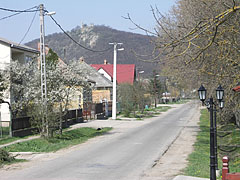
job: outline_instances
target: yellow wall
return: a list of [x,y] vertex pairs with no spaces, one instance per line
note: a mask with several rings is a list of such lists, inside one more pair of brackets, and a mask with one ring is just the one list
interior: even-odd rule
[[110,90],[93,90],[92,93],[92,98],[93,102],[99,103],[100,101],[106,99],[108,101],[112,100],[111,99]]

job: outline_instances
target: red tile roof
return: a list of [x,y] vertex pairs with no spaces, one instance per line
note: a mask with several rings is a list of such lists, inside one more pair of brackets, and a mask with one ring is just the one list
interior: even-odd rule
[[[128,83],[133,84],[135,76],[135,64],[117,64],[117,83],[119,84],[124,83]],[[112,78],[113,76],[113,64],[92,64],[91,66],[98,70],[102,68],[105,72],[107,72]]]
[[240,85],[235,87],[234,86],[233,91],[240,92]]

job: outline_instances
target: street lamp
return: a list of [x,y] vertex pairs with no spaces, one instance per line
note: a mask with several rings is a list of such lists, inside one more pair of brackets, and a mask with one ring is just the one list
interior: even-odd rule
[[224,92],[223,88],[222,88],[220,84],[219,86],[216,90],[216,94],[217,98],[219,101],[220,102],[223,100]]
[[[205,103],[206,97],[206,93],[207,91],[203,85],[201,85],[198,91],[199,98],[202,102],[202,103],[206,105],[210,113],[210,180],[216,180],[216,170],[218,169],[217,156],[217,137],[216,118],[216,113],[217,111],[216,106],[217,104],[213,101],[213,97],[209,98]],[[218,103],[220,108],[222,109],[224,105],[223,97],[224,95],[224,91],[220,84],[219,86],[216,90],[216,96],[219,103]]]
[[110,45],[114,45],[114,52],[113,67],[113,94],[112,109],[112,119],[116,120],[116,113],[117,109],[116,105],[117,97],[117,51],[122,51],[125,49],[123,48],[117,48],[118,45],[122,46],[123,43],[119,43],[113,42],[115,43],[109,43]]
[[156,85],[157,81],[156,83],[156,78],[160,76],[158,73],[157,75],[155,71],[154,80],[154,94],[155,98],[154,96],[155,106],[156,109],[157,105],[157,98],[156,95],[158,94],[157,90],[158,92],[157,87],[157,83]]
[[206,97],[206,90],[203,85],[201,85],[198,91],[199,97],[199,98],[203,103],[205,101]]
[[219,104],[220,109],[223,109],[224,105],[224,101],[222,100]]

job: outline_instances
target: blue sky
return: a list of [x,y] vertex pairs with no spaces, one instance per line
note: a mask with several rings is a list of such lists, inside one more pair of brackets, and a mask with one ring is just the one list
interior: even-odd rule
[[[126,15],[129,13],[134,21],[144,27],[151,30],[156,24],[152,15],[150,6],[157,6],[162,13],[167,13],[171,8],[175,4],[176,0],[1,0],[0,7],[11,9],[22,10],[43,4],[48,11],[56,11],[56,15],[53,16],[65,30],[70,30],[78,25],[85,24],[105,25],[120,30],[138,33],[145,33],[137,30],[130,30],[134,27],[132,23],[121,17]],[[21,14],[0,21],[0,37],[2,37],[19,43],[28,29],[30,25],[35,13],[21,13]],[[25,43],[34,39],[39,38],[39,12],[37,12],[30,30],[22,43]],[[56,32],[60,32],[59,28],[57,27],[49,17],[45,16],[45,34],[48,35]],[[0,10],[0,18],[13,14],[8,12]]]

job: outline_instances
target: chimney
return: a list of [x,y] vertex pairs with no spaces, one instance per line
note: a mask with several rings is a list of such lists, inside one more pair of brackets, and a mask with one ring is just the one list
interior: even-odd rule
[[108,64],[108,62],[105,58],[104,63],[104,65]]

